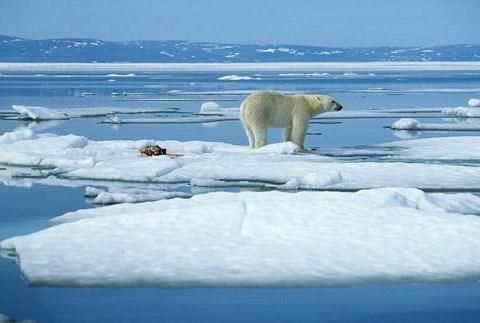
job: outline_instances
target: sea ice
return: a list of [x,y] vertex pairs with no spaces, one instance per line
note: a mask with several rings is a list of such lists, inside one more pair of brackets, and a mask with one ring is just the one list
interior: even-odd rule
[[480,117],[480,109],[475,108],[463,107],[458,107],[454,108],[446,108],[442,109],[442,113],[452,116],[455,116],[465,118],[476,118]]
[[179,197],[185,198],[187,197],[191,197],[191,194],[182,192],[178,192],[155,190],[150,189],[128,188],[109,188],[108,191],[92,187],[86,187],[85,197],[89,198],[92,204],[101,204],[106,205],[106,204],[129,203],[135,203],[149,201],[154,201]]
[[101,107],[81,108],[59,109],[54,109],[43,107],[26,106],[18,105],[13,105],[12,107],[23,119],[38,120],[58,120],[74,118],[91,117],[104,116],[116,114],[137,114],[160,113],[169,113],[177,111],[177,109],[171,108],[129,108]]
[[472,98],[470,100],[469,98],[468,105],[471,107],[480,107],[480,99]]
[[419,130],[442,131],[480,131],[480,124],[456,123],[421,123],[415,119],[399,119],[391,125],[391,128],[395,130]]
[[231,75],[227,75],[216,78],[219,80],[234,81],[251,80],[257,80],[261,79],[257,77],[243,76],[233,74]]
[[239,108],[221,108],[219,104],[215,102],[211,101],[202,104],[200,108],[199,114],[206,115],[213,114],[230,115],[239,118],[239,114],[240,110]]
[[480,197],[472,194],[428,194],[416,189],[394,188],[381,188],[353,193],[337,192],[302,192],[298,193],[270,192],[211,193],[194,196],[190,199],[177,199],[135,204],[124,204],[77,211],[56,219],[57,225],[38,232],[1,241],[0,248],[14,250],[19,259],[18,263],[27,281],[32,285],[51,286],[161,286],[169,287],[190,286],[233,287],[309,287],[391,282],[449,282],[480,279]]
[[[234,182],[245,182],[256,183],[260,186],[276,187],[290,182],[291,187],[302,189],[329,189],[352,190],[387,186],[402,187],[414,187],[431,190],[478,189],[480,185],[480,174],[477,167],[426,163],[425,160],[443,160],[447,163],[451,160],[480,161],[480,137],[460,137],[436,138],[394,142],[375,146],[368,149],[344,149],[312,154],[301,154],[297,152],[297,146],[291,142],[273,144],[254,150],[247,147],[221,143],[195,141],[191,142],[142,140],[136,141],[96,141],[73,135],[36,134],[36,138],[18,136],[17,141],[0,143],[0,164],[33,167],[42,167],[42,177],[54,176],[58,178],[71,179],[175,184],[180,183],[189,183],[194,179],[212,180],[203,183]],[[170,153],[183,155],[173,159],[168,156],[141,157],[138,150],[153,143],[167,148]],[[348,153],[358,156],[377,156],[380,162],[343,161],[326,155],[337,157],[348,157]],[[382,159],[390,161],[418,160],[422,163],[402,162],[385,163]]]

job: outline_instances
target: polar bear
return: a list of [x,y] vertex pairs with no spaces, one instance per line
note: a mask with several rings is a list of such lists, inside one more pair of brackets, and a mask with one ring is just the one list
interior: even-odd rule
[[242,102],[240,110],[240,118],[245,129],[248,139],[250,148],[258,148],[267,144],[267,128],[271,127],[276,128],[285,128],[283,136],[284,141],[291,141],[298,145],[301,151],[305,151],[304,142],[309,120],[318,114],[329,111],[339,111],[344,107],[332,98],[326,95],[307,95],[303,94],[291,95],[286,95],[275,92],[259,91],[251,94]]

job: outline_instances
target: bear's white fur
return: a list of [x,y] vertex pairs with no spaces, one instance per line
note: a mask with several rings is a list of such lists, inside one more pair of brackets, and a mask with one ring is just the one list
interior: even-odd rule
[[291,141],[298,145],[301,150],[305,150],[304,145],[304,141],[310,119],[319,114],[329,111],[340,111],[343,107],[332,98],[326,95],[306,95],[302,94],[292,95],[286,95],[275,92],[260,91],[251,94],[241,103],[240,117],[246,132],[248,139],[250,148],[258,148],[267,144],[267,130],[269,127],[276,128],[285,128],[283,137],[284,141]]

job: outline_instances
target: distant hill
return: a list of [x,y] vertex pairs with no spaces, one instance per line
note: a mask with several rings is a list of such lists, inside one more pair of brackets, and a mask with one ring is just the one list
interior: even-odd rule
[[480,45],[452,45],[428,47],[332,47],[289,45],[249,45],[179,41],[129,41],[125,42],[105,41],[94,39],[79,39],[75,38],[35,40],[0,35],[0,62],[163,62],[167,63],[196,62],[337,62],[346,61],[350,62],[395,61],[480,61]]

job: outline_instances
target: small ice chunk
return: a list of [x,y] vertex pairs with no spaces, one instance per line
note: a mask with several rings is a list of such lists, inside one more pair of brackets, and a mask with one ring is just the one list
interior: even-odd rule
[[29,119],[36,120],[51,120],[64,119],[68,119],[68,115],[62,112],[56,111],[53,109],[42,107],[30,106],[16,105],[12,105],[12,108],[17,112],[23,116]]
[[470,100],[469,98],[468,105],[471,107],[480,107],[480,99],[472,98]]
[[87,197],[95,197],[99,195],[103,190],[93,187],[89,186],[87,186],[85,190],[84,196]]
[[220,111],[220,107],[218,103],[211,101],[201,104],[200,113],[207,113],[216,112]]
[[413,130],[418,129],[418,127],[420,123],[418,120],[410,118],[403,118],[398,120],[391,125],[391,128],[397,130]]
[[110,115],[112,116],[108,116],[105,120],[106,123],[116,124],[120,124],[121,123],[121,119],[118,116],[114,115]]
[[243,76],[232,74],[234,75],[227,75],[216,78],[219,80],[235,81],[248,80],[257,80],[261,79],[257,77]]
[[306,174],[305,176],[293,178],[283,185],[278,186],[279,189],[291,190],[304,189],[318,189],[326,186],[330,186],[336,184],[341,183],[343,180],[341,173],[337,170],[334,170],[328,173],[318,172]]

